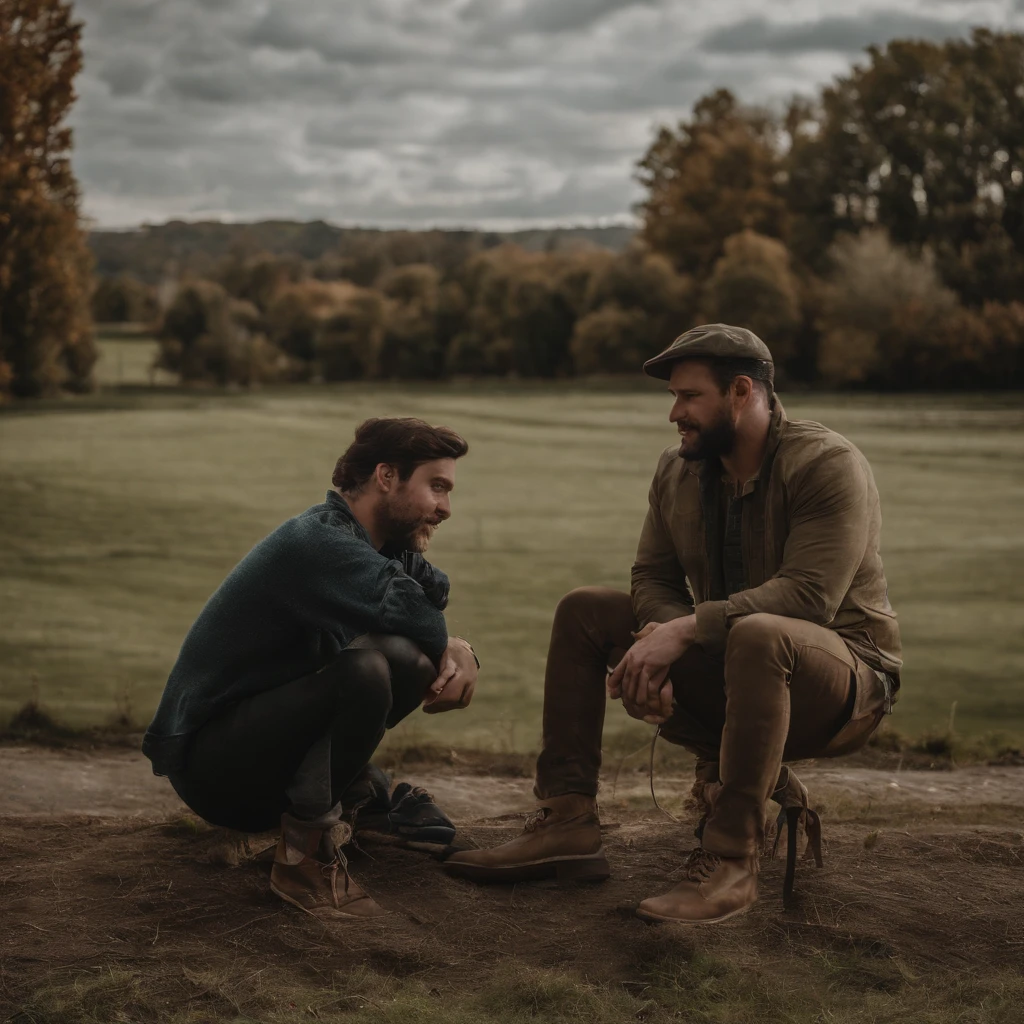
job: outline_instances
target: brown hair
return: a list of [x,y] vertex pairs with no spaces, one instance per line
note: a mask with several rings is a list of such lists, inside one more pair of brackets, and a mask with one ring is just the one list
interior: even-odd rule
[[458,459],[468,452],[468,444],[458,433],[446,426],[432,426],[421,419],[407,417],[403,418],[372,418],[365,421],[357,428],[354,441],[336,463],[332,479],[333,485],[344,491],[358,491],[373,474],[380,463],[396,466],[401,480],[407,480],[419,464],[445,458]]
[[775,401],[774,390],[774,367],[772,362],[752,358],[732,357],[711,357],[701,360],[707,364],[723,396],[737,376],[747,376],[764,390],[769,403],[769,408],[774,408]]

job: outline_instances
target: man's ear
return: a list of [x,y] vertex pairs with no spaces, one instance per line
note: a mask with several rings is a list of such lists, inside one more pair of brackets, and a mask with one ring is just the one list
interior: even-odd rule
[[751,379],[743,375],[739,375],[733,379],[732,386],[734,398],[737,404],[741,407],[747,406],[752,396],[753,386]]
[[380,462],[375,469],[375,478],[378,486],[382,492],[387,493],[392,489],[397,478],[397,472],[394,466]]

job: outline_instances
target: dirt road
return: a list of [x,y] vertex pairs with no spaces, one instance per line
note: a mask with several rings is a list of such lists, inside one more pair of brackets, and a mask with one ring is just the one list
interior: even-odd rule
[[[38,747],[0,746],[0,816],[64,817],[70,815],[106,818],[167,818],[186,811],[166,779],[153,776],[147,759],[135,751],[108,750],[99,752],[48,749]],[[833,806],[855,802],[873,806],[876,812],[895,811],[909,804],[938,811],[959,809],[970,803],[1009,808],[1024,807],[1024,768],[983,766],[941,771],[888,770],[814,765],[800,768],[800,775],[817,800]],[[533,806],[532,779],[487,776],[446,767],[411,768],[402,776],[428,788],[455,821],[469,821],[529,810]],[[612,805],[626,804],[634,811],[643,811],[645,800],[654,814],[646,770],[634,769],[605,780],[601,799]],[[660,801],[673,807],[690,786],[686,777],[657,774],[656,785]]]
[[[632,770],[607,779],[602,798],[606,850],[614,876],[599,886],[557,889],[546,883],[484,888],[448,876],[426,856],[390,846],[367,847],[351,855],[352,872],[391,914],[370,926],[328,927],[280,902],[269,892],[267,862],[249,854],[236,835],[204,827],[190,819],[165,780],[154,778],[142,756],[128,751],[66,752],[0,746],[0,1021],[149,1020],[346,1019],[369,976],[431,999],[463,1000],[515,972],[510,994],[532,977],[542,998],[556,976],[574,999],[626,1000],[644,1020],[643,1000],[671,975],[678,991],[703,1000],[717,977],[750,988],[751,1013],[713,1019],[756,1021],[759,1001],[774,998],[781,971],[790,990],[824,1005],[878,1008],[881,998],[896,1000],[881,1016],[817,1019],[904,1019],[898,1007],[944,999],[955,1009],[965,997],[957,977],[993,977],[989,989],[978,989],[979,1006],[1017,977],[1024,943],[1024,768],[982,768],[925,772],[811,766],[800,773],[824,813],[825,869],[799,868],[795,907],[781,908],[782,863],[762,862],[761,898],[751,912],[724,927],[685,930],[647,928],[632,914],[638,899],[663,891],[679,878],[694,826],[680,799],[688,784],[680,775],[658,777],[659,796],[684,820],[671,822],[651,806],[646,773]],[[489,777],[436,765],[402,775],[429,787],[459,825],[461,842],[487,846],[514,836],[531,801],[528,778]],[[366,996],[367,1020],[389,1021],[382,996]],[[523,1019],[582,1020],[581,1016],[538,1016],[528,1006]],[[945,1016],[928,1020],[1014,1020],[1010,1017]]]

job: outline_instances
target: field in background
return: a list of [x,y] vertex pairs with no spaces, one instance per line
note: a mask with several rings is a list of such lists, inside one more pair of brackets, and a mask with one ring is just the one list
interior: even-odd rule
[[145,386],[168,386],[176,383],[175,375],[152,368],[157,352],[157,344],[143,325],[129,324],[105,324],[96,326],[96,340],[99,356],[95,370],[96,381],[101,388]]
[[[460,463],[453,518],[439,531],[431,556],[453,579],[450,628],[473,639],[485,667],[472,711],[404,722],[394,740],[528,751],[537,743],[544,661],[551,615],[560,596],[577,585],[602,584],[625,588],[656,456],[674,437],[661,391],[453,386],[422,388],[353,385],[224,396],[159,391],[5,411],[0,423],[0,719],[35,695],[60,718],[75,725],[101,723],[118,713],[147,722],[184,633],[212,590],[241,556],[280,521],[323,499],[334,461],[359,421],[370,415],[411,414],[450,424],[468,436],[472,453]],[[874,466],[883,502],[885,563],[905,642],[904,692],[892,725],[908,733],[946,729],[954,701],[957,730],[974,733],[998,729],[1024,739],[1024,543],[1019,530],[1024,492],[1024,402],[1017,398],[783,396],[789,415],[819,419],[858,442]],[[609,710],[609,729],[639,746],[648,732],[616,707]],[[139,366],[145,343],[109,338],[100,370],[119,346],[130,346]]]

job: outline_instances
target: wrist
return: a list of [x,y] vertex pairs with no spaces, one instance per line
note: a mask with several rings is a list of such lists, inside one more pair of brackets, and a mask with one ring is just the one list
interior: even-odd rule
[[463,647],[473,658],[477,668],[480,668],[480,662],[472,645],[464,638],[460,636],[451,636],[449,642],[458,641],[459,645]]
[[672,620],[671,624],[674,628],[674,633],[679,640],[689,643],[693,641],[695,633],[695,616],[691,614]]

